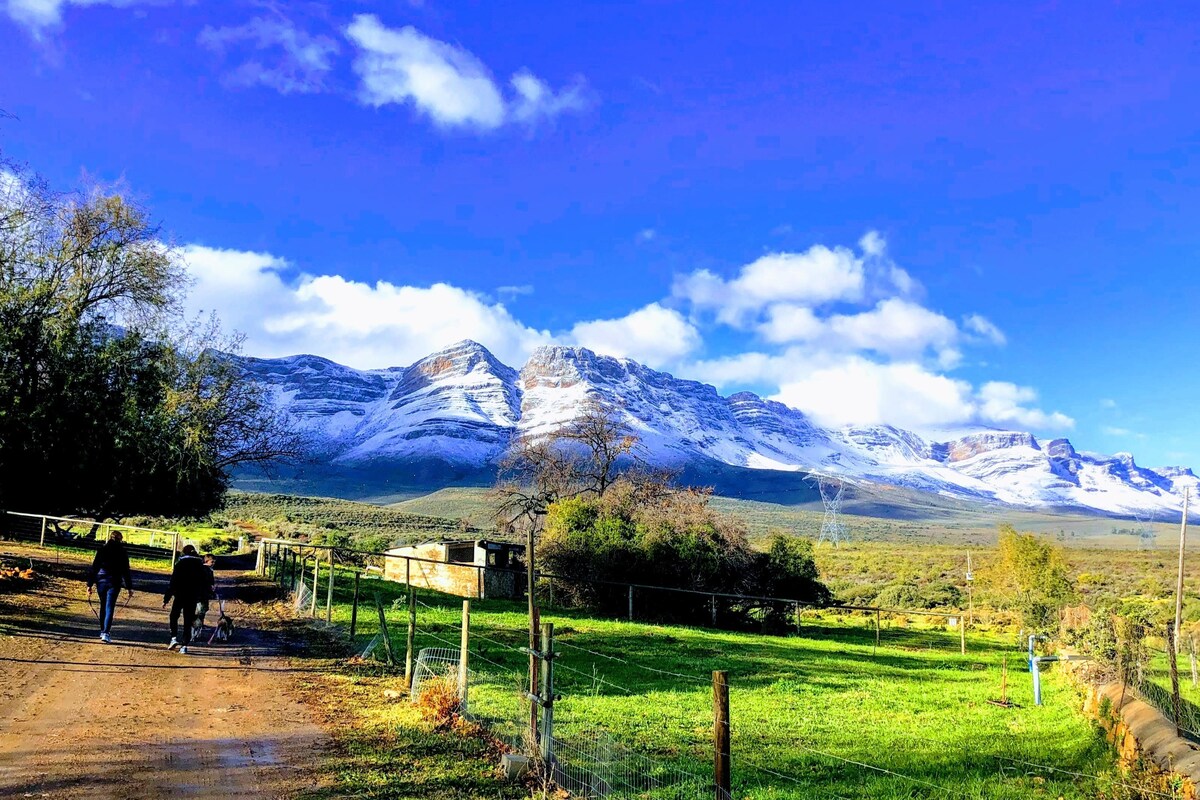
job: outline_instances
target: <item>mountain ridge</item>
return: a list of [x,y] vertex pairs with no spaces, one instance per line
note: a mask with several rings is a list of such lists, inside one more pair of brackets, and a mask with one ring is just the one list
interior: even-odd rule
[[1042,439],[1029,432],[981,428],[941,442],[888,424],[824,429],[799,410],[745,391],[723,396],[712,386],[575,346],[539,347],[519,370],[502,363],[482,344],[466,339],[403,367],[360,371],[317,356],[301,355],[272,359],[235,356],[245,373],[264,387],[310,436],[329,467],[385,472],[418,463],[424,475],[437,475],[439,462],[452,471],[492,469],[515,435],[547,433],[571,421],[587,399],[598,399],[614,407],[639,438],[645,460],[703,475],[705,467],[820,474],[1023,508],[1068,508],[1121,516],[1165,518],[1178,514],[1182,491],[1200,484],[1190,467],[1174,466],[1157,471],[1138,465],[1131,453],[1104,455],[1077,450],[1067,438]]

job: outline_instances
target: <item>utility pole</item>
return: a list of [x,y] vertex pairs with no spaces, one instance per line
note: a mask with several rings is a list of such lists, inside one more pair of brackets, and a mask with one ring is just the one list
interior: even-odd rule
[[1185,488],[1184,493],[1180,535],[1176,596],[1176,602],[1174,628],[1174,646],[1177,653],[1181,640],[1180,634],[1181,630],[1183,596],[1184,572],[1184,562],[1187,530],[1189,489]]

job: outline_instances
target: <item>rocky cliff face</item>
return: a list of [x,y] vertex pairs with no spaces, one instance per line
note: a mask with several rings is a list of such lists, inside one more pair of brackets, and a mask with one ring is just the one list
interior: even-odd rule
[[640,438],[643,458],[662,465],[722,464],[759,469],[829,472],[870,481],[1028,507],[1075,507],[1123,514],[1168,513],[1177,509],[1182,491],[1200,483],[1189,468],[1175,467],[1152,470],[1137,465],[1129,453],[1106,456],[1078,452],[1067,439],[1041,440],[1026,432],[983,430],[937,442],[891,426],[859,426],[836,430],[822,429],[799,411],[744,391],[724,398],[712,386],[676,378],[629,360],[601,356],[583,348],[545,347],[537,350],[519,372],[501,363],[481,345],[466,340],[403,368],[360,372],[314,356],[240,360],[247,372],[271,390],[277,403],[308,429],[335,466],[394,465],[416,460],[473,468],[493,467],[515,435],[547,433],[569,422],[591,398],[616,408]]

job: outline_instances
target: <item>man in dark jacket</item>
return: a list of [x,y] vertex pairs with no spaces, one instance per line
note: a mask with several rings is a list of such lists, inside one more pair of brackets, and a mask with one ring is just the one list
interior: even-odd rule
[[[212,573],[204,564],[193,545],[186,545],[180,558],[175,564],[167,591],[164,595],[164,607],[174,599],[170,614],[170,622],[171,640],[168,648],[172,650],[178,649],[182,654],[187,654],[198,604],[205,599],[212,585],[211,578]],[[179,627],[181,613],[183,620],[183,629],[181,635]]]
[[105,643],[111,643],[110,632],[118,597],[123,583],[131,599],[133,594],[129,558],[123,544],[123,537],[120,531],[112,531],[107,542],[96,552],[87,580],[89,603],[94,585],[98,591],[100,602],[99,620],[100,624],[100,640]]

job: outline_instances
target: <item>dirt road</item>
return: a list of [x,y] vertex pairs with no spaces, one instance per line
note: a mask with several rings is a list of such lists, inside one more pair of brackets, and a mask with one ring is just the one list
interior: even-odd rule
[[[317,786],[314,767],[326,741],[307,709],[286,688],[304,672],[303,661],[283,657],[277,639],[240,623],[233,644],[194,647],[189,655],[167,651],[167,615],[161,604],[165,576],[136,572],[133,603],[118,610],[110,645],[99,642],[97,620],[88,604],[78,565],[73,575],[24,596],[0,596],[0,798],[288,798]],[[236,601],[226,606],[234,620],[246,623],[245,607]]]

